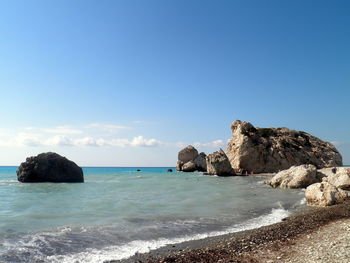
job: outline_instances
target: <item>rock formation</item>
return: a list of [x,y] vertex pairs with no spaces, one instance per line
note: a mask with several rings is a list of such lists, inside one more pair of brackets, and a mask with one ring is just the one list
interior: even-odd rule
[[305,188],[310,185],[320,181],[320,180],[317,176],[317,170],[315,166],[310,164],[308,165],[293,166],[286,170],[284,170],[278,173],[272,178],[265,182],[275,188],[279,187],[280,188]]
[[305,195],[306,200],[308,205],[313,206],[328,206],[342,203],[343,202],[348,198],[347,194],[344,190],[337,188],[331,184],[327,182],[323,182],[321,183],[316,183],[311,185],[306,188]]
[[[324,173],[326,173],[329,175],[324,177],[323,177],[322,181],[327,182],[338,188],[345,190],[350,190],[350,169],[345,167],[337,167],[333,168],[328,168],[322,169],[323,174]],[[332,172],[328,174],[328,171],[327,172],[324,170],[328,169]]]
[[220,149],[221,150],[208,155],[206,158],[207,168],[207,173],[211,175],[226,176],[230,176],[235,174],[233,169],[227,156],[224,151]]
[[56,182],[54,183],[63,182],[84,182],[84,178],[82,169],[73,162],[64,157],[52,152],[40,154],[34,157],[28,157],[25,162],[21,163],[16,173],[17,173],[18,181],[23,182]]
[[176,170],[186,172],[201,171],[205,172],[207,170],[205,156],[206,158],[206,154],[202,152],[199,155],[198,152],[193,146],[189,145],[183,149],[178,153],[178,161],[176,166]]
[[315,165],[318,169],[326,167],[338,166],[342,166],[342,157],[335,147],[331,143],[323,141],[307,133],[301,131],[291,130],[287,128],[262,128],[254,127],[251,123],[237,120],[231,126],[233,137],[228,143],[227,154],[233,168],[238,172],[245,170],[249,172],[260,173],[266,172],[269,173],[287,169],[294,165],[309,164]]

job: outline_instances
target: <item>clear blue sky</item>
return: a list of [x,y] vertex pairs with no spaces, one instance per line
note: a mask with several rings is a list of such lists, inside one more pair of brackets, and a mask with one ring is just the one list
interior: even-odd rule
[[174,165],[180,145],[197,143],[199,149],[208,152],[224,147],[230,135],[229,124],[236,119],[247,120],[260,127],[282,126],[305,131],[326,140],[334,142],[342,153],[345,163],[350,163],[350,31],[350,1],[246,1],[132,1],[77,1],[20,1],[0,1],[0,165],[17,164],[28,155],[50,150],[63,154],[83,165]]

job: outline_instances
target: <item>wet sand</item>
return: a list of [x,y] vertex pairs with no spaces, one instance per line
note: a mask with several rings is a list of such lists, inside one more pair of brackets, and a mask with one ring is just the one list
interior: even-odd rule
[[285,218],[282,222],[271,225],[251,230],[193,241],[186,242],[179,244],[171,245],[143,254],[138,254],[126,260],[110,262],[121,262],[125,263],[136,262],[142,262],[146,263],[157,262],[167,263],[174,262],[225,262],[256,263],[264,262],[268,263],[283,262],[343,262],[347,252],[337,252],[350,250],[350,201],[343,204],[324,208],[310,208],[289,217]]

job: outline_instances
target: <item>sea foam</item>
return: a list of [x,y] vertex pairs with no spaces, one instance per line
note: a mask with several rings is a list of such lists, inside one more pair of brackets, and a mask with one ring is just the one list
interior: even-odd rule
[[172,244],[177,244],[188,241],[198,240],[210,237],[218,236],[242,231],[249,230],[279,222],[284,218],[290,215],[289,211],[282,208],[273,209],[269,214],[260,216],[256,218],[251,219],[244,223],[238,224],[224,230],[218,231],[214,231],[202,234],[190,235],[170,239],[166,238],[161,238],[153,240],[136,240],[120,246],[112,246],[101,249],[87,249],[86,251],[74,254],[50,256],[46,258],[48,262],[62,263],[79,262],[94,263],[115,260],[119,260],[128,258],[138,253],[146,253],[159,248]]

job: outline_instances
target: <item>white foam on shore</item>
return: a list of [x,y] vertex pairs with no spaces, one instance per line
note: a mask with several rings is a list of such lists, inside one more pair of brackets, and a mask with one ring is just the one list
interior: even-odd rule
[[204,238],[218,236],[256,228],[279,222],[284,218],[290,215],[289,211],[282,208],[272,209],[270,214],[261,216],[247,221],[246,223],[239,224],[221,231],[215,231],[207,233],[168,239],[166,238],[161,238],[154,240],[136,240],[120,246],[112,246],[101,249],[87,249],[86,251],[74,254],[49,256],[43,261],[59,263],[69,263],[73,262],[76,263],[80,262],[89,263],[94,263],[115,260],[126,259],[138,253],[144,253],[172,244],[178,244],[187,241],[199,240]]

